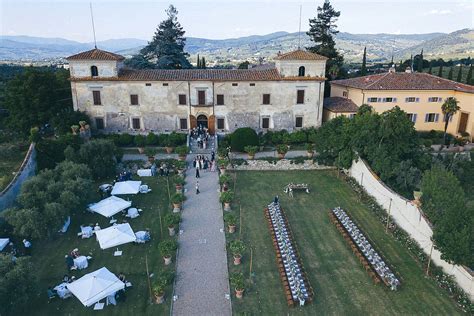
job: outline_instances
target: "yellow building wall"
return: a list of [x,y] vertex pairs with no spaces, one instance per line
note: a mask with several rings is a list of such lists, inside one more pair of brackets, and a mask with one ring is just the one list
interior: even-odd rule
[[334,118],[341,116],[350,117],[351,114],[356,114],[352,112],[338,112],[338,113],[330,111],[326,109],[324,109],[323,112],[323,123],[328,121]]
[[[441,107],[445,99],[449,97],[454,97],[459,101],[458,105],[462,109],[456,113],[448,125],[448,132],[457,136],[460,122],[461,112],[468,113],[469,115],[466,131],[471,135],[471,140],[474,135],[474,94],[450,90],[366,90],[343,87],[344,86],[331,85],[331,96],[346,96],[352,100],[355,104],[359,106],[365,103],[370,105],[379,113],[389,110],[395,106],[399,106],[404,112],[417,114],[415,125],[416,130],[423,131],[437,130],[444,131],[444,122]],[[438,122],[425,122],[425,114],[432,113],[438,114]],[[398,99],[394,102],[368,102],[369,98],[374,98],[381,99],[390,97]],[[443,102],[428,102],[429,97],[438,97],[442,98]],[[407,97],[413,97],[418,98],[418,102],[406,102]]]

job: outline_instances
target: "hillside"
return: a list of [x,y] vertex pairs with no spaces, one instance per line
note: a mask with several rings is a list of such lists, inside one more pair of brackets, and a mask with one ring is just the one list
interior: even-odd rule
[[[389,60],[393,53],[396,61],[402,58],[409,58],[410,54],[417,54],[424,48],[425,58],[442,58],[446,59],[466,57],[474,54],[474,30],[464,29],[449,34],[441,33],[417,34],[353,34],[345,32],[339,33],[336,38],[336,44],[344,55],[347,62],[361,62],[363,47],[367,47],[369,61],[378,61]],[[301,47],[307,47],[312,45],[307,35],[302,33],[277,32],[265,35],[256,35],[231,39],[215,40],[191,37],[187,38],[186,49],[194,59],[196,54],[204,55],[208,61],[216,61],[220,63],[236,62],[248,59],[256,61],[260,58],[266,58],[274,56],[280,51],[289,51],[297,48],[301,37]],[[41,60],[62,58],[93,47],[93,43],[82,43],[59,38],[46,38],[23,36],[0,36],[0,60]],[[129,56],[138,52],[147,42],[146,40],[130,38],[112,39],[98,42],[97,47]]]

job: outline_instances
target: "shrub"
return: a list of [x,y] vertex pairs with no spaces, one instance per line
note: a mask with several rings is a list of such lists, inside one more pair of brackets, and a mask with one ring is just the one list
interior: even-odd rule
[[219,184],[222,185],[225,183],[229,183],[231,179],[230,175],[226,174],[224,174],[219,177]]
[[159,145],[158,144],[159,139],[157,135],[153,133],[149,133],[146,137],[146,145],[151,146]]
[[256,132],[251,128],[245,127],[247,128],[240,128],[235,131],[231,136],[231,147],[233,151],[237,151],[240,152],[244,151],[245,146],[258,146],[259,144],[258,136]]
[[29,140],[32,142],[37,143],[41,138],[38,127],[34,127],[30,129],[30,136]]
[[146,144],[146,137],[142,135],[136,135],[134,138],[134,145],[138,147],[144,147]]
[[220,202],[223,203],[230,203],[233,199],[234,195],[232,191],[228,190],[230,191],[223,192],[221,193],[220,198]]
[[314,144],[312,143],[308,143],[307,142],[306,147],[307,152],[313,153],[314,151]]
[[149,157],[153,157],[157,154],[157,150],[156,148],[148,147],[146,147],[144,153],[145,151],[145,155],[147,155]]
[[181,219],[181,217],[179,213],[167,213],[164,217],[164,222],[166,226],[170,227],[178,225]]
[[298,130],[290,134],[290,143],[295,144],[299,144],[307,142],[307,136],[306,132],[302,130]]
[[258,146],[245,146],[244,149],[244,151],[248,153],[248,154],[253,156],[258,150]]
[[187,144],[186,143],[186,138],[187,138],[186,134],[176,133],[177,132],[173,132],[170,134],[169,135],[167,143],[169,145],[165,145],[168,147],[174,147]]
[[188,148],[185,146],[180,146],[176,148],[175,151],[179,156],[184,156],[188,154]]
[[176,204],[181,203],[186,200],[184,195],[179,193],[175,193],[171,198],[171,202]]
[[134,139],[133,135],[128,134],[126,133],[122,133],[124,134],[119,134],[117,141],[119,146],[129,146],[133,144]]
[[175,185],[179,185],[183,186],[185,183],[185,179],[181,176],[175,176],[174,179],[174,181],[173,181]]
[[232,226],[236,224],[236,216],[234,214],[230,213],[225,213],[224,216],[224,222],[227,223],[227,224]]
[[232,275],[231,273],[230,280],[231,284],[236,288],[234,289],[240,290],[244,289],[245,284],[244,279],[244,277],[242,273],[233,273]]
[[286,145],[278,145],[276,148],[277,152],[280,154],[286,154],[288,151],[288,146]]
[[217,152],[219,157],[223,157],[221,158],[227,157],[228,151],[227,152],[227,147],[223,147],[221,144],[222,147],[219,147]]
[[178,247],[178,245],[176,241],[171,239],[170,239],[160,242],[158,246],[159,250],[163,257],[171,257],[174,251],[176,251]]
[[244,243],[240,240],[234,240],[229,243],[229,248],[232,254],[235,255],[240,255],[245,251],[246,247]]

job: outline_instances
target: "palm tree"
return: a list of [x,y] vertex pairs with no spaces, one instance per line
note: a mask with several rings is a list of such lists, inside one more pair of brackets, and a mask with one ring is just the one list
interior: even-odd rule
[[446,146],[447,144],[447,131],[448,125],[450,120],[454,115],[460,108],[458,105],[459,101],[457,101],[455,97],[450,97],[445,100],[441,107],[442,111],[444,115],[445,124],[444,131],[444,142]]

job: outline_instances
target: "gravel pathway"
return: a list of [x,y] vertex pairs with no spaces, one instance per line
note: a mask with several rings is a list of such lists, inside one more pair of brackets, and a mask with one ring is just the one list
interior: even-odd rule
[[[218,199],[218,179],[217,172],[209,172],[201,171],[201,179],[195,179],[195,168],[187,170],[185,190],[187,199],[182,212],[182,222],[180,227],[183,231],[179,238],[179,252],[177,260],[177,278],[175,288],[177,299],[173,304],[173,315],[231,315],[231,302],[228,295],[229,291],[228,273],[223,220],[221,206]],[[196,180],[199,180],[200,194],[196,194],[195,189]],[[188,155],[188,162],[191,162],[195,155]]]

